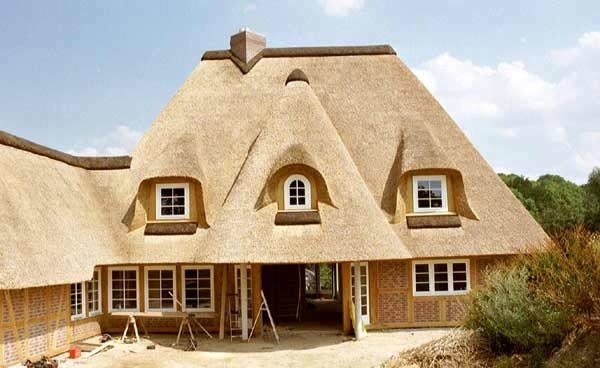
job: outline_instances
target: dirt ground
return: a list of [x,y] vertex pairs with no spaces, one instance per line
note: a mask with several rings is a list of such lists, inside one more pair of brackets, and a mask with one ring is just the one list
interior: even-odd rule
[[[379,366],[387,359],[403,350],[412,348],[440,337],[447,333],[450,329],[404,329],[400,330],[377,331],[369,332],[367,337],[359,341],[354,341],[352,337],[347,337],[336,331],[280,331],[281,341],[278,346],[271,335],[253,339],[249,342],[211,339],[205,336],[198,338],[198,351],[184,351],[189,339],[182,339],[179,347],[170,347],[177,337],[173,335],[153,335],[137,344],[125,344],[114,340],[114,348],[90,357],[84,351],[79,359],[66,359],[65,355],[59,357],[60,367],[129,368],[150,368],[167,367],[171,368],[196,367],[256,367],[265,368],[304,367],[308,366],[321,367],[370,367]],[[155,350],[146,349],[149,344],[156,344]],[[99,337],[88,340],[98,344]]]

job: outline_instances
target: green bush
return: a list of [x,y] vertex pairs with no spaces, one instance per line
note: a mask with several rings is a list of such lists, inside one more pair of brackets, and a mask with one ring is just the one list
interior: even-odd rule
[[489,339],[493,349],[498,352],[508,353],[515,352],[530,352],[536,350],[547,350],[559,345],[571,326],[570,321],[570,316],[542,298],[535,292],[530,283],[532,275],[526,266],[520,262],[515,264],[502,266],[490,271],[487,275],[485,287],[473,292],[471,305],[467,321],[467,327],[478,330]]

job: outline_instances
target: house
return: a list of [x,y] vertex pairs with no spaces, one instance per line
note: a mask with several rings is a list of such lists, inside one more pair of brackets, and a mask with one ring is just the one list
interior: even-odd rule
[[[0,363],[6,364],[66,350],[71,342],[105,331],[123,332],[129,312],[140,317],[149,331],[176,332],[183,312],[194,312],[206,328],[218,332],[232,296],[244,322],[255,317],[263,290],[277,322],[302,323],[313,318],[351,331],[352,299],[367,328],[455,326],[464,318],[463,296],[480,282],[481,271],[496,261],[545,240],[546,235],[465,136],[463,132],[389,46],[268,48],[264,37],[244,29],[231,37],[230,50],[208,52],[144,135],[131,157],[76,157],[0,132]],[[327,301],[331,303],[328,313],[318,314]]]

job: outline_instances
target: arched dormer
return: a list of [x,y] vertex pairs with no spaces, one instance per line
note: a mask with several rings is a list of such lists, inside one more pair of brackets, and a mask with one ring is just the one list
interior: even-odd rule
[[300,210],[308,210],[312,209],[311,194],[311,189],[312,187],[310,182],[304,175],[298,174],[293,174],[288,176],[284,183],[283,189],[284,195],[284,201],[283,206],[285,211]]

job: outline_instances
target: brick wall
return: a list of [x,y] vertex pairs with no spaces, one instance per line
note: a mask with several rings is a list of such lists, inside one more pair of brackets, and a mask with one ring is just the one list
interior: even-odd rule
[[416,299],[414,302],[414,318],[415,322],[441,322],[441,311],[440,304],[441,304],[439,300],[422,300]]
[[88,319],[75,322],[70,322],[70,285],[65,285],[54,286],[16,290],[0,290],[0,366],[22,362],[27,359],[36,359],[44,355],[52,355],[68,350],[70,342],[98,334],[100,331],[98,322],[94,319]]
[[408,300],[409,296],[408,277],[409,264],[405,261],[384,261],[375,263],[376,270],[377,300],[377,319],[379,324],[384,324],[405,323],[409,321],[409,304]]

